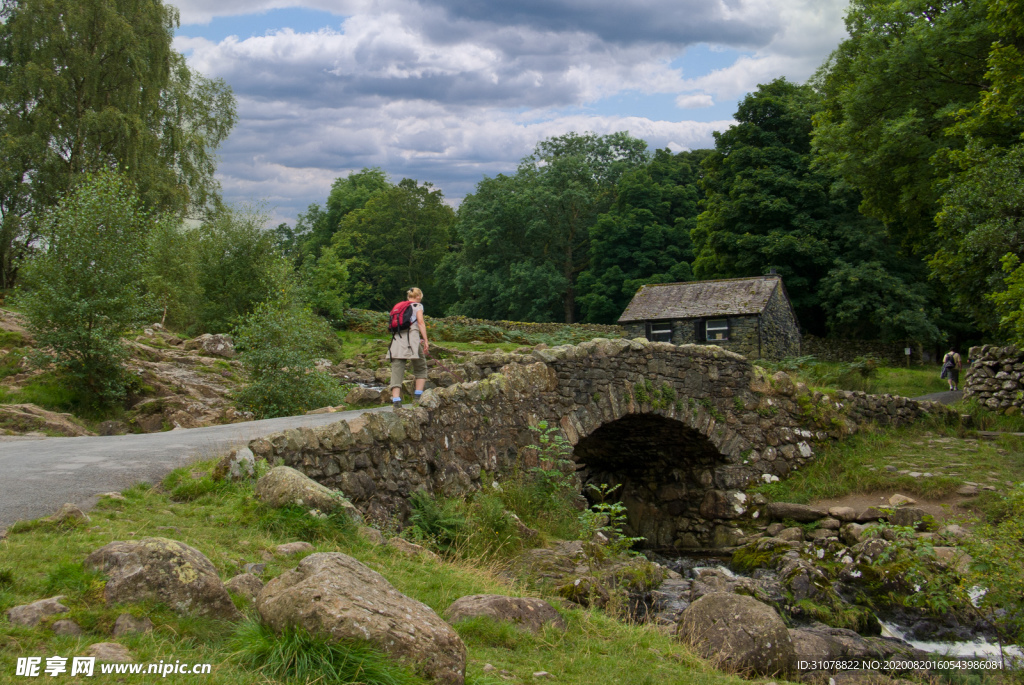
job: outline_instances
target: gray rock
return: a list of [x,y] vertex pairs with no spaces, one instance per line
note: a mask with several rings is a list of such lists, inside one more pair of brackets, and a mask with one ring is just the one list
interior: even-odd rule
[[810,522],[819,520],[827,515],[828,512],[818,507],[812,507],[807,505],[782,502],[772,502],[767,505],[767,513],[768,517],[774,520],[782,520],[789,519],[800,522]]
[[423,555],[436,560],[440,557],[424,547],[398,537],[393,537],[387,541],[386,545],[391,548],[396,550],[407,556],[414,557]]
[[292,556],[303,553],[309,552],[313,552],[315,548],[312,544],[304,541],[298,541],[296,542],[286,543],[278,545],[275,549],[275,554],[279,556]]
[[245,563],[242,568],[244,573],[248,574],[252,574],[258,576],[263,574],[266,568],[266,563]]
[[973,485],[964,484],[957,489],[956,492],[958,495],[972,497],[978,495],[979,490],[977,486]]
[[760,675],[787,674],[793,670],[796,656],[787,628],[774,609],[749,597],[725,593],[713,593],[700,598],[682,612],[677,625],[677,636],[694,646],[701,655],[730,670]]
[[110,643],[108,642],[91,644],[82,654],[83,656],[96,658],[97,661],[105,662],[128,663],[133,661],[131,653],[127,647],[117,643]]
[[225,582],[225,588],[229,591],[246,598],[253,602],[264,587],[264,583],[258,578],[250,573],[244,573],[235,576]]
[[90,554],[85,561],[86,568],[104,573],[109,577],[104,590],[107,605],[151,601],[164,603],[177,613],[192,613],[234,621],[243,617],[232,602],[212,563],[199,551],[178,541],[155,537],[134,541],[115,541]]
[[766,531],[769,536],[776,536],[782,531],[786,529],[785,524],[776,522],[771,524],[767,527]]
[[535,633],[549,624],[564,630],[567,626],[563,618],[549,603],[541,599],[531,598],[511,597],[499,595],[468,595],[460,598],[450,605],[446,613],[447,620],[451,623],[478,616],[485,616],[499,622],[508,622]]
[[923,523],[928,513],[918,507],[906,506],[895,509],[888,517],[889,522],[894,525],[912,527],[922,529]]
[[220,334],[204,334],[193,339],[186,341],[184,345],[186,350],[197,350],[209,355],[231,358],[235,356],[235,350],[232,339],[228,335]]
[[864,523],[874,522],[887,517],[886,512],[877,507],[872,507],[867,508],[859,513],[856,520],[859,522]]
[[829,515],[838,519],[842,522],[849,522],[857,520],[857,511],[850,507],[831,507],[829,510]]
[[122,613],[116,620],[111,636],[117,637],[128,634],[143,634],[152,632],[154,626],[151,620],[147,617],[137,618],[127,613]]
[[387,543],[382,533],[377,529],[367,526],[362,526],[358,528],[359,535],[371,543],[377,545],[383,545]]
[[917,501],[904,495],[898,493],[893,495],[889,498],[888,502],[891,507],[896,507],[908,505],[913,505],[917,503]]
[[81,636],[85,633],[80,626],[74,621],[69,619],[61,619],[52,624],[51,629],[55,635],[70,636],[76,637]]
[[59,595],[54,597],[40,600],[26,605],[15,606],[7,610],[6,615],[9,622],[14,625],[29,627],[34,627],[47,617],[66,613],[71,610],[60,602],[65,596]]
[[791,527],[789,528],[785,528],[776,535],[779,539],[789,541],[800,542],[804,540],[804,532],[802,528],[798,527]]
[[65,503],[58,511],[46,520],[57,524],[68,525],[86,524],[91,521],[90,517],[86,514],[77,506],[71,503]]
[[241,447],[230,451],[215,467],[212,474],[215,480],[226,479],[232,481],[248,480],[256,477],[256,461],[253,452],[247,447]]
[[257,598],[256,605],[263,622],[278,633],[288,627],[297,627],[341,641],[365,640],[396,658],[414,666],[427,677],[441,683],[463,685],[465,674],[466,649],[456,632],[427,606],[400,593],[381,576],[349,556],[339,553],[317,553],[304,558],[296,568],[270,581]]
[[860,542],[864,539],[865,531],[868,526],[867,524],[847,523],[840,530],[840,536],[844,543],[851,546]]
[[352,405],[381,404],[382,390],[363,387],[356,387],[347,394],[345,398],[346,403]]
[[293,504],[318,509],[324,512],[345,511],[354,521],[361,521],[362,517],[358,510],[347,500],[341,492],[332,490],[318,483],[295,469],[284,466],[277,466],[259,480],[256,486],[256,496],[262,502],[272,507],[281,507]]

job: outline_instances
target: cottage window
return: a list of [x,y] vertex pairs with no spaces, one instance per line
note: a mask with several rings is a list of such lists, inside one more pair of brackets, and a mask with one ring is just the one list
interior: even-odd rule
[[706,340],[711,341],[725,341],[729,340],[729,324],[727,319],[713,319],[706,322]]
[[669,320],[665,322],[652,322],[648,324],[648,340],[658,342],[671,342],[673,333],[672,324]]

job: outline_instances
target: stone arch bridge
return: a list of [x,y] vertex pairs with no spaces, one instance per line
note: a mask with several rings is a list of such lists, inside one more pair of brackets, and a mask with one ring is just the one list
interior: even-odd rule
[[250,442],[256,456],[297,468],[323,484],[339,490],[372,517],[408,515],[407,497],[419,489],[453,497],[481,487],[481,482],[521,466],[535,466],[537,434],[529,429],[543,420],[557,426],[573,448],[572,458],[583,481],[622,484],[619,494],[627,508],[631,533],[642,536],[654,548],[723,546],[733,543],[738,534],[731,522],[747,513],[748,504],[742,490],[753,482],[782,478],[809,460],[819,444],[853,432],[865,424],[904,424],[928,412],[945,412],[945,407],[899,397],[844,393],[834,397],[812,394],[781,373],[771,377],[738,355],[713,346],[598,339],[578,345],[533,350],[529,355],[498,353],[474,357],[481,379],[426,391],[420,406],[393,412],[377,412],[315,429],[295,429]]

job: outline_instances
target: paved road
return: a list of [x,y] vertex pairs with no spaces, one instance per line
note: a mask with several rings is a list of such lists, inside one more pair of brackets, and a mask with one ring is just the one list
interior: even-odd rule
[[938,402],[945,405],[954,404],[960,401],[963,395],[963,391],[957,390],[959,391],[944,391],[913,398],[916,400],[922,400]]
[[99,493],[122,490],[141,481],[155,483],[171,471],[198,459],[209,458],[257,437],[300,426],[314,427],[354,417],[369,411],[391,411],[388,407],[335,413],[299,416],[157,433],[102,437],[48,438],[8,438],[0,443],[0,531],[17,520],[37,518],[54,512],[67,501],[86,508],[93,506]]

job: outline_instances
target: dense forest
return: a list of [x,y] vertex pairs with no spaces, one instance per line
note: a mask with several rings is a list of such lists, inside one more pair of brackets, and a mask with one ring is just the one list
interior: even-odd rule
[[[849,35],[805,85],[779,79],[762,85],[739,102],[734,127],[715,134],[714,150],[654,151],[628,133],[572,132],[540,141],[513,173],[483,178],[455,211],[429,181],[391,179],[383,169],[366,168],[337,179],[324,203],[269,231],[260,209],[224,206],[214,177],[216,149],[233,127],[236,106],[229,85],[194,73],[171,45],[178,13],[158,0],[1,0],[0,26],[0,287],[21,294],[40,331],[86,325],[110,333],[147,315],[188,333],[230,331],[264,303],[307,310],[341,328],[347,308],[387,309],[412,285],[423,288],[430,313],[528,321],[612,323],[643,284],[760,275],[774,269],[782,275],[804,331],[818,335],[934,344],[980,339],[1024,341],[1024,139],[1024,0],[853,0],[845,20]],[[60,311],[31,310],[44,304],[68,300]]]

